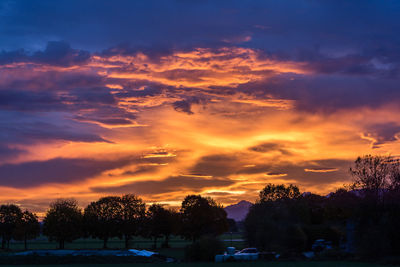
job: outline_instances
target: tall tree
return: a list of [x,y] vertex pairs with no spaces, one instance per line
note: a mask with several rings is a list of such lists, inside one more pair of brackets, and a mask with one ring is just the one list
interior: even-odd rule
[[18,240],[23,240],[24,242],[24,247],[26,251],[27,249],[27,240],[36,238],[40,233],[40,225],[38,219],[38,217],[34,214],[26,210],[26,211],[22,213],[22,216],[17,225],[16,231],[15,234],[15,239]]
[[352,186],[355,189],[361,189],[368,192],[373,193],[377,195],[384,190],[389,189],[391,181],[391,176],[393,173],[393,161],[392,157],[388,156],[370,155],[366,155],[362,157],[358,157],[354,163],[354,166],[350,168],[350,172],[354,179]]
[[147,217],[148,235],[154,240],[153,247],[154,248],[158,247],[157,246],[157,239],[162,237],[163,228],[165,227],[165,223],[167,223],[167,212],[163,207],[162,205],[158,204],[152,204],[149,208],[147,213]]
[[95,202],[90,203],[84,210],[84,219],[87,233],[91,236],[95,238],[99,238],[103,240],[103,248],[107,248],[107,243],[110,238],[115,237],[122,237],[122,225],[122,211],[121,198],[116,196],[107,196],[109,197],[104,197]]
[[4,250],[6,243],[7,245],[7,249],[10,249],[9,245],[10,241],[14,235],[16,229],[18,224],[21,219],[22,215],[22,213],[21,209],[17,206],[13,204],[8,204],[10,205],[1,205],[0,208],[0,230],[2,238],[2,247]]
[[169,244],[170,236],[174,234],[178,234],[181,226],[181,219],[180,212],[179,214],[176,210],[169,208],[171,209],[166,209],[167,213],[166,214],[165,226],[162,229],[162,233],[165,239],[163,244],[161,245],[164,247],[169,248]]
[[244,222],[246,239],[250,245],[269,250],[275,250],[284,247],[296,250],[301,250],[305,245],[306,239],[303,230],[298,226],[310,220],[308,214],[313,213],[308,207],[307,202],[312,202],[313,199],[318,199],[318,196],[312,195],[302,198],[298,187],[293,185],[286,186],[282,184],[267,184],[260,192],[258,201],[250,209],[246,217]]
[[181,205],[182,231],[182,235],[186,238],[195,241],[200,237],[207,234],[214,235],[218,235],[226,232],[229,228],[227,221],[227,215],[222,206],[218,204],[212,199],[208,197],[202,197],[199,195],[187,195]]
[[50,208],[47,212],[43,222],[43,231],[44,235],[48,236],[49,240],[54,240],[59,243],[59,248],[63,250],[65,246],[65,242],[70,242],[82,236],[82,214],[81,210],[78,206],[77,201],[73,199],[60,199],[50,204]]
[[125,194],[121,199],[122,225],[121,229],[125,239],[125,248],[129,248],[129,243],[133,236],[138,235],[142,232],[143,228],[144,220],[146,209],[145,203],[141,199],[136,196],[132,194]]
[[157,239],[163,237],[165,238],[163,245],[165,247],[169,247],[169,239],[172,234],[177,233],[178,229],[179,221],[179,216],[177,212],[171,209],[166,209],[160,204],[154,204],[149,207],[147,214],[148,222],[148,235],[153,238],[154,242],[154,247],[156,249]]

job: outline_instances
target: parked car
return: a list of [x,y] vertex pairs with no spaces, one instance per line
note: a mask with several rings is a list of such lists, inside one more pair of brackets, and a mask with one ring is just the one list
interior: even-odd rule
[[234,254],[235,261],[236,260],[257,260],[259,257],[259,253],[257,249],[255,248],[246,248]]
[[235,261],[246,261],[257,260],[259,257],[259,253],[257,249],[255,248],[246,248],[240,251],[235,251],[235,247],[228,247],[226,252],[225,253],[220,255],[216,255],[215,260],[216,262]]
[[330,241],[325,241],[325,239],[318,239],[317,241],[316,239],[312,246],[312,250],[315,252],[320,252],[324,250],[332,249],[332,242]]

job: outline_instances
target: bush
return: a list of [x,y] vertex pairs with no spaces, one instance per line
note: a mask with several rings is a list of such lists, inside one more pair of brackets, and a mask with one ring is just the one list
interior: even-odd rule
[[340,240],[345,237],[344,233],[343,233],[338,229],[334,227],[325,225],[307,225],[303,226],[303,228],[304,233],[305,232],[307,239],[307,244],[305,248],[307,250],[311,250],[312,246],[312,245],[316,240],[320,239],[324,239],[327,241],[331,241],[334,246],[339,246]]
[[292,225],[288,227],[287,226],[286,234],[284,242],[284,246],[287,250],[295,252],[301,252],[305,249],[307,241],[307,237],[302,228],[298,225]]
[[367,225],[369,226],[359,227],[362,229],[356,229],[356,236],[357,254],[365,259],[376,259],[390,253],[390,245],[388,235],[386,232],[385,225]]
[[223,253],[224,249],[224,245],[223,244],[219,239],[212,237],[202,237],[201,239],[186,247],[185,252],[185,256],[186,260],[191,261],[214,261],[215,255]]

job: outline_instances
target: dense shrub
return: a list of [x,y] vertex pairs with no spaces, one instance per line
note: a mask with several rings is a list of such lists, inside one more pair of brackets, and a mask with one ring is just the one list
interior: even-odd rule
[[214,261],[215,255],[223,253],[224,249],[224,247],[223,243],[219,239],[212,237],[202,237],[197,241],[190,245],[186,247],[185,252],[185,256],[186,260],[191,261]]
[[341,231],[337,228],[330,226],[324,225],[320,225],[316,224],[318,225],[305,225],[304,224],[303,229],[307,237],[307,241],[306,250],[311,250],[312,244],[318,239],[324,239],[327,241],[331,241],[334,246],[339,246],[340,240],[345,238],[345,233],[343,233],[343,230]]
[[302,228],[298,225],[290,225],[286,230],[286,234],[284,238],[284,246],[287,250],[295,252],[300,252],[304,251],[307,243],[307,237]]

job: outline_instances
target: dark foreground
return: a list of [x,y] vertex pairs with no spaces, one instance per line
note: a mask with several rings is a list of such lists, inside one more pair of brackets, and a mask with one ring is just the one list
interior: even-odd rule
[[[163,263],[126,264],[83,264],[61,265],[34,265],[37,266],[49,267],[58,266],[67,266],[78,267],[91,266],[112,267],[116,266],[125,267],[131,266],[136,267],[150,267],[163,265],[167,266],[186,267],[198,267],[202,266],[219,267],[259,267],[264,266],[269,267],[372,267],[385,266],[371,263],[347,262],[311,262],[307,261],[301,262],[297,261],[295,262],[249,262],[227,263],[167,263],[161,264]],[[32,267],[32,265],[18,265],[21,266]]]

